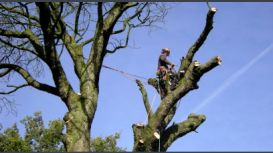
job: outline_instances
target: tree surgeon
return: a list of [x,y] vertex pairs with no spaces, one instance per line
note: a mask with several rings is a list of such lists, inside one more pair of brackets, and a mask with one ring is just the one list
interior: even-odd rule
[[[174,64],[167,59],[167,58],[170,54],[170,49],[168,48],[163,48],[158,60],[157,76],[159,79],[159,86],[160,90],[161,98],[165,97],[166,93],[167,95],[168,90],[173,90],[175,87],[176,81],[180,75],[176,74],[175,70],[174,69],[175,64]],[[179,73],[183,74],[184,72],[183,70],[179,72]]]
[[[215,12],[216,14],[217,9],[208,5],[209,9],[207,14],[205,26],[203,30],[200,35],[190,48],[189,48],[184,57],[182,56],[181,62],[178,71],[185,71],[183,77],[179,77],[177,84],[175,85],[175,89],[168,91],[165,97],[161,98],[159,106],[152,111],[147,92],[142,83],[138,79],[136,82],[142,95],[143,102],[147,115],[147,124],[140,126],[136,124],[132,125],[134,137],[134,144],[133,151],[165,151],[178,139],[182,137],[191,132],[196,132],[196,130],[206,119],[205,115],[200,115],[192,113],[184,121],[172,122],[176,113],[178,107],[181,99],[191,91],[199,88],[198,83],[199,81],[205,74],[221,64],[222,60],[219,56],[216,56],[204,63],[200,63],[195,59],[195,55],[199,49],[204,43],[209,33],[213,28],[213,19]],[[148,84],[154,87],[160,95],[160,90],[158,86],[158,78],[148,78]]]
[[168,48],[163,48],[158,60],[157,76],[159,79],[159,86],[160,92],[163,98],[167,93],[167,89],[171,83],[169,77],[170,77],[169,72],[174,66],[174,64],[170,62],[167,58],[170,54],[170,49]]

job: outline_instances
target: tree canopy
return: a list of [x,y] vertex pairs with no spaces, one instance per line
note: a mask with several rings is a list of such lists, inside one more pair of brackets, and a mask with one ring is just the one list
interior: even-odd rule
[[[25,131],[24,136],[20,136],[18,128],[16,122],[12,127],[4,129],[0,134],[0,151],[3,152],[7,151],[24,152],[65,152],[64,143],[64,136],[63,132],[64,128],[64,124],[63,120],[58,119],[58,120],[49,121],[48,128],[46,128],[40,112],[36,112],[33,116],[26,116],[20,123],[24,125]],[[91,146],[90,150],[97,152],[118,152],[125,151],[125,148],[117,147],[117,141],[120,137],[120,133],[115,133],[104,138],[102,137],[97,137],[92,139],[90,145]]]

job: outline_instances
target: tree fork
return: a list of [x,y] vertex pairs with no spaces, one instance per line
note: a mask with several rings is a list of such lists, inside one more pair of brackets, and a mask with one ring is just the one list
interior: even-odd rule
[[[186,120],[179,123],[175,123],[167,128],[166,128],[173,118],[177,108],[177,104],[179,100],[183,97],[189,92],[199,88],[197,84],[203,75],[217,66],[221,64],[221,60],[219,56],[217,56],[208,61],[204,65],[193,59],[195,54],[204,43],[209,33],[213,27],[213,17],[216,12],[216,8],[210,8],[207,14],[206,24],[202,32],[196,42],[191,46],[186,55],[187,56],[181,58],[181,64],[179,68],[179,72],[184,70],[183,76],[179,76],[179,80],[174,90],[168,92],[167,95],[162,98],[159,106],[155,112],[149,118],[148,125],[138,126],[133,125],[134,139],[135,140],[134,147],[133,151],[158,151],[159,146],[161,151],[166,151],[174,141],[190,132],[195,131],[206,119],[205,115],[190,114]],[[158,84],[158,80],[155,78],[151,78],[148,80],[148,84],[154,87],[160,95],[160,90]],[[143,100],[148,96],[142,92]],[[161,142],[160,147],[159,145],[159,140],[159,138]]]

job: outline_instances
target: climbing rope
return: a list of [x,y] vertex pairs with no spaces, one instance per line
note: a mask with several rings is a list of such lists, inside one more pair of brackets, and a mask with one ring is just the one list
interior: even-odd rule
[[104,65],[102,65],[102,67],[112,70],[118,72],[128,78],[130,78],[130,80],[134,80],[134,81],[138,79],[143,80],[145,80],[145,82],[143,83],[147,84],[148,80],[147,82],[148,79],[144,77],[128,73],[114,68]]
[[[102,65],[102,67],[112,70],[121,74],[127,78],[133,81],[136,81],[137,79],[141,80],[145,80],[145,82],[141,81],[142,83],[147,84],[148,80],[147,82],[148,79],[144,77],[128,73],[114,68],[104,65]],[[149,111],[148,110],[148,114],[152,111],[153,110],[151,110],[155,101],[157,97],[157,94],[155,93],[152,100],[151,105],[151,107]],[[147,116],[144,123],[146,123],[148,119],[148,115]]]
[[[121,74],[127,78],[133,81],[140,80],[144,80],[142,81],[141,82],[147,85],[148,83],[148,79],[144,77],[128,73],[114,68],[104,65],[102,65],[102,67],[112,70]],[[153,105],[157,97],[157,93],[155,93],[155,95],[153,97],[151,104],[150,110],[148,112],[147,116],[145,120],[145,124],[147,121],[149,116],[148,116],[152,110]],[[158,148],[158,152],[162,151],[161,150],[160,146],[161,144],[160,145],[161,141],[160,143],[161,139],[160,141],[161,138],[160,131],[155,132],[154,135],[156,132],[156,137],[158,140],[159,144]],[[177,108],[179,107],[181,100],[181,98],[178,103]],[[145,83],[144,81],[145,79]]]

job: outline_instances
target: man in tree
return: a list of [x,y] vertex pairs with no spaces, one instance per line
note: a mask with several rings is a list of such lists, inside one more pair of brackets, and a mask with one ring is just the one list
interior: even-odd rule
[[[176,81],[174,80],[177,80],[179,75],[177,74],[176,73],[173,68],[174,68],[175,64],[174,64],[167,59],[167,58],[170,54],[170,49],[168,48],[163,48],[160,57],[159,55],[158,64],[157,75],[159,79],[160,91],[163,99],[165,96],[170,88],[172,91],[175,87]],[[181,73],[181,74],[185,72],[183,70],[179,72]]]
[[171,70],[174,66],[174,64],[170,62],[167,58],[170,54],[170,49],[168,48],[163,48],[160,57],[159,55],[158,64],[157,75],[159,79],[159,82],[160,90],[162,97],[165,97],[165,94],[166,96],[170,81],[169,77],[170,73],[170,68]]
[[191,91],[199,88],[198,83],[202,76],[216,67],[221,64],[221,58],[218,56],[216,56],[204,63],[200,63],[196,60],[194,56],[202,45],[203,45],[209,33],[213,28],[213,19],[215,12],[216,14],[217,9],[209,6],[204,29],[198,38],[188,50],[185,56],[182,56],[181,62],[178,71],[185,71],[182,78],[180,75],[176,84],[175,85],[175,89],[168,91],[166,95],[162,96],[159,89],[158,84],[158,78],[152,78],[148,79],[148,84],[153,86],[160,95],[161,97],[160,103],[158,107],[154,110],[151,109],[151,107],[146,89],[145,88],[142,83],[138,79],[136,82],[142,95],[143,101],[146,111],[148,118],[148,122],[144,126],[140,127],[136,124],[132,125],[134,137],[134,144],[133,151],[166,151],[178,138],[182,137],[191,132],[196,132],[196,130],[206,119],[205,115],[200,115],[191,113],[186,120],[176,123],[175,122],[171,123],[175,115],[181,99]]

